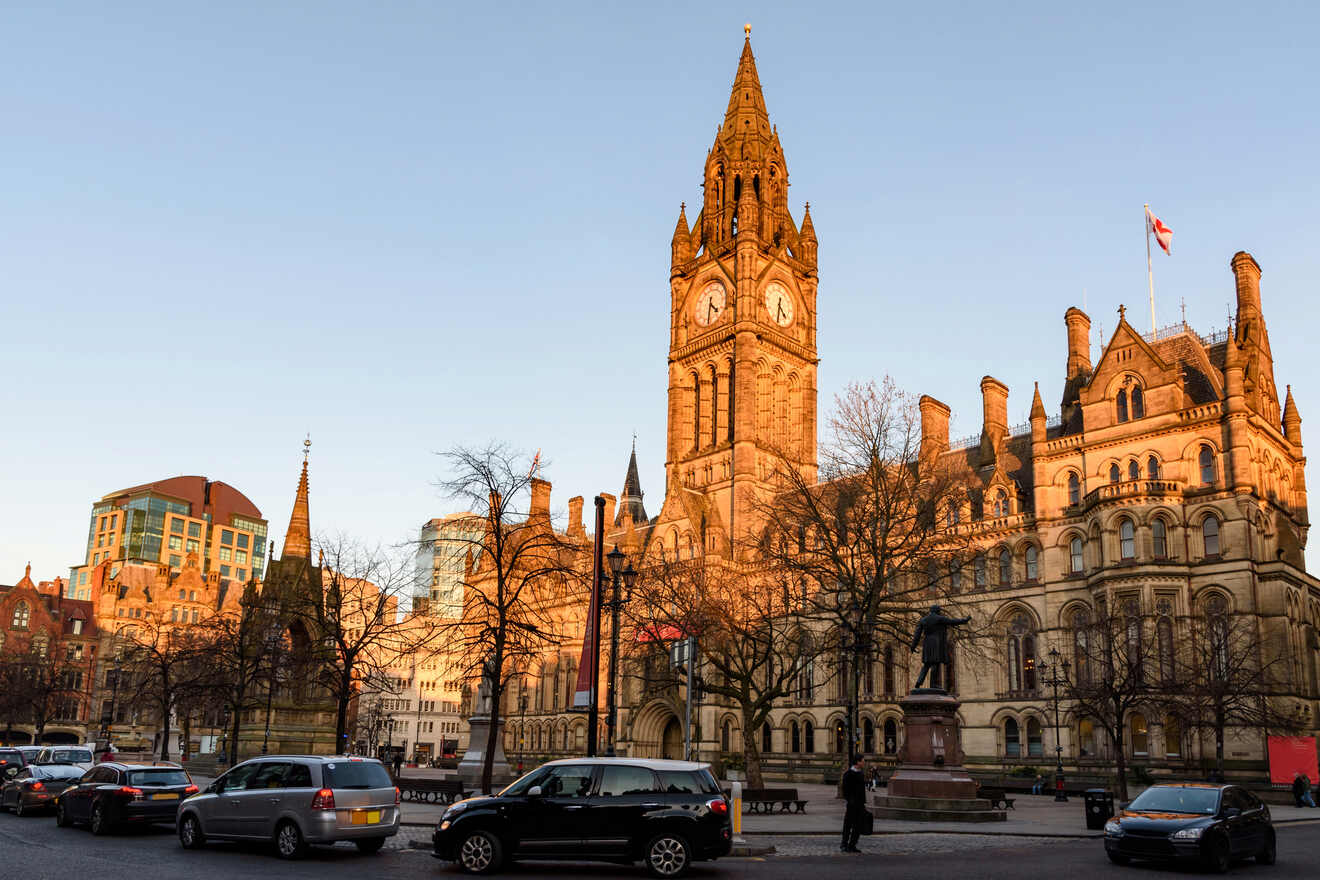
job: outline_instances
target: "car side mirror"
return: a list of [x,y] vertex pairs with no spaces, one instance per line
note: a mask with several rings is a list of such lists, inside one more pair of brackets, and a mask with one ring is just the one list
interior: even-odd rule
[[1118,809],[1124,811],[1128,809],[1130,803],[1129,801],[1125,801],[1118,804]]
[[18,768],[14,767],[9,767],[5,769],[4,774],[6,778],[12,778],[18,774]]
[[542,791],[542,787],[538,785],[534,785],[529,788],[527,792],[527,797],[541,797],[543,793]]
[[204,793],[213,794],[218,793],[221,787],[219,782],[212,782],[204,791]]
[[1242,812],[1240,808],[1234,807],[1226,807],[1223,811],[1224,818],[1234,818],[1240,816]]

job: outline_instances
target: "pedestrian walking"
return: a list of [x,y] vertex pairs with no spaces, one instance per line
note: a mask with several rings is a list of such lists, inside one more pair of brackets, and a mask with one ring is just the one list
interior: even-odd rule
[[852,757],[852,764],[842,777],[841,788],[846,807],[840,852],[857,853],[862,851],[856,845],[860,835],[865,807],[866,778],[864,771],[864,757],[857,755]]
[[1297,788],[1297,782],[1300,782],[1300,794],[1298,806],[1303,806],[1312,808],[1316,808],[1317,804],[1312,793],[1309,776],[1304,773],[1299,773],[1299,779],[1293,784]]
[[393,757],[392,761],[394,774],[396,781],[400,777],[403,761],[402,754],[396,752]]
[[870,785],[871,790],[875,791],[879,789],[881,785],[881,778],[878,766],[871,768]]

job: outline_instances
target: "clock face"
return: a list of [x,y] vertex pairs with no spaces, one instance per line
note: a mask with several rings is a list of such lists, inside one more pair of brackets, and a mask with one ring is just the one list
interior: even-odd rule
[[724,286],[719,281],[713,281],[706,285],[696,300],[694,312],[694,317],[698,325],[707,326],[715,322],[721,316],[726,304],[726,295]]
[[782,327],[788,326],[793,321],[793,300],[787,289],[780,282],[772,282],[765,288],[765,301],[767,310],[772,320]]

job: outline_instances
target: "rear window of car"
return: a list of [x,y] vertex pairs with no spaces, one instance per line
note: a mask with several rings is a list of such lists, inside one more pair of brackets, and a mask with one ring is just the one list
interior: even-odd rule
[[93,759],[91,752],[86,750],[76,749],[63,749],[50,752],[49,761],[56,763],[90,763]]
[[324,785],[332,789],[365,789],[392,788],[394,784],[388,773],[380,763],[360,761],[338,761],[323,765]]
[[706,793],[713,794],[719,791],[717,784],[707,771],[691,771],[661,770],[657,773],[660,778],[662,790],[667,793],[676,794],[697,794]]
[[49,779],[79,779],[83,776],[84,772],[81,768],[71,765],[34,765],[32,769],[34,777]]
[[136,786],[163,786],[186,785],[190,783],[190,779],[185,771],[178,769],[151,769],[149,770],[133,770],[128,773],[128,784]]
[[22,753],[15,750],[0,750],[0,759],[10,764],[24,765],[25,763]]

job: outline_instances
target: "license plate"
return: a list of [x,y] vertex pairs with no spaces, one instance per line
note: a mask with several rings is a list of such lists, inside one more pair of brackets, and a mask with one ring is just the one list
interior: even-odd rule
[[361,810],[356,810],[351,813],[351,824],[355,825],[378,824],[380,821],[381,812],[378,810],[371,811]]
[[151,800],[177,800],[179,796],[177,793],[167,793],[165,794],[155,794],[151,795]]

